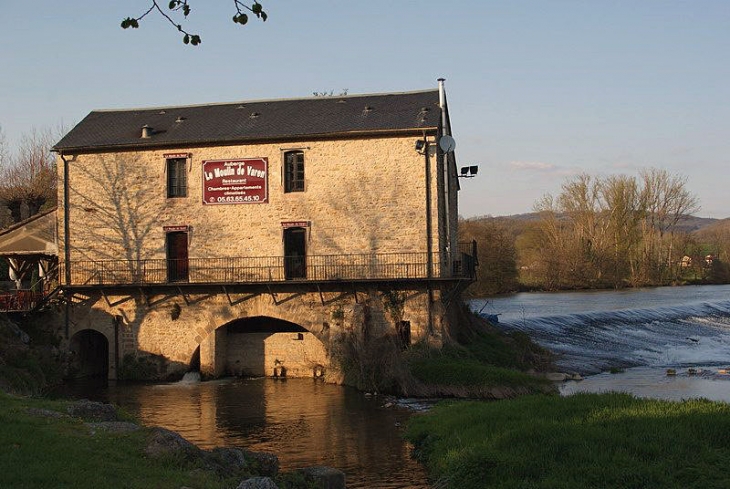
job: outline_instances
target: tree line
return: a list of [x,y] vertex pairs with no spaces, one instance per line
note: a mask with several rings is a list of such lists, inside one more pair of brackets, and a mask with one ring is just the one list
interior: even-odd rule
[[558,196],[546,195],[536,203],[529,219],[507,218],[487,218],[464,220],[460,223],[461,240],[477,240],[479,247],[479,281],[469,289],[472,295],[487,295],[518,290],[543,290],[633,287],[697,282],[706,283],[730,283],[730,219],[693,233],[686,226],[687,218],[700,209],[698,199],[687,190],[685,178],[660,169],[646,169],[637,176],[616,175],[603,177],[581,174],[566,180]]

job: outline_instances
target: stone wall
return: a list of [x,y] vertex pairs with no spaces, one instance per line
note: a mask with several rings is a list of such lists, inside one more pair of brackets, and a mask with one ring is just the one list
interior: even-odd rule
[[[71,260],[134,260],[165,257],[165,226],[189,225],[189,252],[191,258],[254,256],[282,256],[282,221],[308,221],[307,254],[313,255],[426,251],[426,182],[424,156],[414,150],[414,137],[361,139],[197,148],[175,148],[174,153],[188,153],[188,197],[166,198],[166,150],[91,154],[68,156],[70,197],[69,199]],[[205,160],[243,158],[268,158],[268,203],[217,205],[202,205],[202,164]],[[282,172],[283,152],[288,149],[303,149],[305,162],[305,192],[284,193]],[[436,165],[432,164],[430,179],[432,188],[433,251],[440,250],[437,208]],[[59,161],[59,202],[63,204],[63,163]],[[59,222],[59,246],[64,248],[63,225]],[[62,204],[58,214],[63,220]]]
[[[69,339],[82,330],[91,329],[102,333],[109,342],[109,378],[117,378],[125,358],[144,358],[158,366],[158,378],[180,378],[194,361],[199,351],[201,372],[207,376],[234,375],[271,375],[277,367],[284,366],[289,376],[312,376],[314,365],[322,365],[326,370],[332,366],[328,355],[330,343],[346,332],[374,337],[396,334],[395,324],[404,320],[410,324],[411,342],[440,340],[445,321],[439,303],[432,304],[434,327],[429,329],[429,299],[425,289],[395,290],[382,291],[374,289],[348,293],[331,293],[307,292],[287,294],[235,294],[209,291],[199,294],[161,296],[144,298],[135,291],[133,295],[116,295],[108,292],[75,297],[75,304],[70,308]],[[289,322],[301,327],[306,332],[262,333],[230,333],[226,326],[242,318],[270,318]]]
[[236,333],[227,335],[227,345],[226,369],[228,373],[238,376],[269,376],[312,377],[319,374],[318,368],[329,364],[326,349],[321,340],[311,333],[288,332],[290,333]]

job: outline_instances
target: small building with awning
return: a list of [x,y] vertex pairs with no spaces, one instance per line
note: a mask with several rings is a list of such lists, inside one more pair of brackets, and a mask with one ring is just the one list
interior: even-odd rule
[[8,277],[14,284],[13,290],[0,292],[0,312],[19,312],[33,310],[43,298],[48,295],[57,284],[58,254],[58,241],[56,209],[53,208],[0,231],[0,257],[6,261],[8,268]]

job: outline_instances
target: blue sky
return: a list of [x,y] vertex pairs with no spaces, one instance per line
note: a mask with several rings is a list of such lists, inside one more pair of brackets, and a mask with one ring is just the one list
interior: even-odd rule
[[595,175],[636,174],[641,168],[656,167],[687,177],[687,188],[699,198],[702,217],[730,217],[729,181],[730,153],[730,0],[508,0],[420,1],[262,0],[270,19],[264,24],[252,20],[245,28],[232,23],[232,1],[191,0],[193,11],[186,27],[202,36],[202,46],[184,47],[177,32],[157,15],[146,18],[137,31],[124,31],[118,26],[124,17],[139,15],[149,6],[146,0],[35,2],[24,0],[0,0],[0,125],[10,146],[33,128],[72,126],[93,109],[136,107],[311,96],[313,92],[347,89],[351,94],[428,89],[436,86],[437,77],[445,78],[460,165],[480,165],[479,177],[463,181],[459,210],[464,217],[526,213],[544,193],[557,194],[566,178],[584,171]]

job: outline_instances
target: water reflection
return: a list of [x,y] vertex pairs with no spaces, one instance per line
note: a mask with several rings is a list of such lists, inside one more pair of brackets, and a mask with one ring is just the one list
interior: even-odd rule
[[239,446],[254,450],[274,452],[278,455],[283,470],[315,465],[327,465],[345,471],[349,488],[427,488],[425,469],[409,457],[410,447],[402,440],[401,431],[411,413],[398,407],[384,408],[382,399],[375,397],[370,398],[353,389],[302,379],[279,381],[268,379],[237,380],[230,379],[193,384],[187,383],[156,385],[110,385],[106,390],[97,390],[97,399],[115,403],[138,417],[144,424],[161,426],[176,431],[202,448]]

